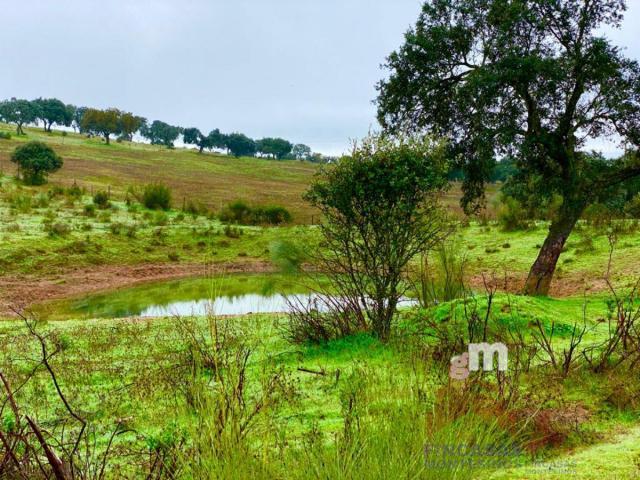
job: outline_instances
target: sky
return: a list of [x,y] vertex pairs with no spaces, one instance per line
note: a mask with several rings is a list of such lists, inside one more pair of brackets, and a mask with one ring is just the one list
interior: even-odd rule
[[[56,97],[68,103],[102,108],[115,107],[149,118],[185,127],[195,126],[206,132],[218,127],[224,132],[240,131],[254,138],[278,136],[309,145],[316,151],[332,155],[345,152],[353,141],[375,128],[375,84],[386,74],[380,67],[387,55],[402,44],[404,32],[416,21],[422,1],[418,0],[77,0],[23,0],[3,4],[0,34],[0,98]],[[622,30],[606,32],[617,44],[628,47],[626,54],[640,60],[640,39],[636,30],[640,24],[640,0],[628,0],[630,7]],[[595,144],[591,146],[610,154],[617,149],[614,144]]]

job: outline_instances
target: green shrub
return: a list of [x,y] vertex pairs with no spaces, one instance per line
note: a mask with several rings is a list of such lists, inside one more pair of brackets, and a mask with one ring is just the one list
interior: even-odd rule
[[95,217],[96,213],[96,208],[94,204],[88,204],[84,206],[84,215],[88,216],[89,217]]
[[79,199],[81,198],[84,192],[85,191],[74,182],[74,184],[70,187],[66,189],[65,194],[67,196],[72,198]]
[[42,142],[32,141],[17,147],[11,156],[11,162],[18,164],[18,172],[26,184],[33,185],[40,185],[46,183],[47,175],[60,169],[63,164],[62,158],[54,152],[50,146]]
[[257,207],[253,209],[252,216],[252,224],[261,224],[278,225],[291,222],[292,218],[291,214],[286,208],[279,206],[267,206],[263,207]]
[[10,140],[12,137],[11,133],[7,132],[0,132],[0,139],[6,140]]
[[115,235],[119,235],[124,227],[125,226],[121,223],[119,222],[115,222],[110,224],[110,229],[111,233]]
[[7,198],[9,204],[11,209],[19,213],[30,213],[32,206],[32,198],[31,196],[16,192],[12,192]]
[[142,202],[145,206],[147,208],[154,210],[168,210],[171,205],[171,192],[169,188],[161,184],[150,184],[145,187],[142,197]]
[[135,238],[137,234],[137,225],[133,224],[131,224],[127,226],[126,231],[126,236],[129,238]]
[[221,221],[231,223],[246,223],[251,213],[251,209],[244,201],[238,200],[231,203],[224,208],[220,214],[219,217]]
[[35,202],[34,204],[35,208],[48,208],[49,206],[49,197],[47,194],[41,193],[35,197]]
[[100,209],[106,209],[110,207],[110,205],[109,196],[107,192],[103,191],[98,191],[93,197],[93,202],[96,207]]
[[168,224],[169,219],[166,213],[165,213],[161,211],[156,213],[153,219],[153,224],[156,226],[164,226]]
[[640,219],[640,192],[630,201],[628,203],[625,209],[625,213],[632,218]]
[[583,213],[583,217],[588,225],[598,230],[606,229],[611,225],[612,219],[612,212],[607,206],[601,203],[596,203],[587,207]]
[[224,233],[226,237],[233,238],[239,238],[242,234],[243,233],[241,229],[237,227],[234,227],[230,225],[226,225],[224,229]]
[[220,220],[227,223],[232,223],[248,225],[257,225],[261,224],[278,225],[291,222],[292,218],[290,213],[286,208],[279,206],[264,206],[252,207],[240,200],[231,203],[223,209],[219,216]]
[[507,196],[502,196],[497,215],[499,223],[504,231],[510,231],[525,230],[531,228],[531,220],[527,211],[517,199]]
[[71,227],[67,224],[62,222],[57,222],[53,223],[45,223],[45,231],[51,236],[60,236],[60,237],[68,235],[71,231]]

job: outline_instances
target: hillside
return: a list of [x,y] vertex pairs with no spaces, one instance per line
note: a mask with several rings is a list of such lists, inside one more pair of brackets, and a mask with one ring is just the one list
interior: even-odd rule
[[216,212],[230,201],[241,199],[251,203],[284,205],[293,213],[295,223],[310,223],[313,210],[300,198],[317,168],[313,163],[294,161],[280,161],[252,158],[238,158],[212,153],[199,154],[195,151],[188,149],[169,150],[164,147],[129,142],[106,145],[100,138],[90,138],[70,132],[64,137],[59,130],[48,134],[37,128],[26,128],[27,137],[17,137],[13,126],[0,124],[0,131],[10,132],[13,136],[10,140],[0,140],[0,169],[4,172],[14,173],[14,168],[9,159],[14,148],[22,142],[33,140],[43,141],[53,146],[65,161],[62,169],[50,178],[50,184],[68,186],[75,182],[89,191],[110,188],[113,196],[124,196],[128,187],[154,182],[163,182],[173,190],[175,203],[180,204],[185,200],[203,204]]

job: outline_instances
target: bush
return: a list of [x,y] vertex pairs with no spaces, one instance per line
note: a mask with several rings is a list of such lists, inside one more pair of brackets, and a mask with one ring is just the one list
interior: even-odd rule
[[150,184],[145,187],[142,197],[142,202],[145,206],[147,208],[154,210],[168,210],[171,205],[171,192],[169,188],[161,184]]
[[290,212],[285,208],[281,206],[265,206],[251,207],[239,199],[225,207],[219,216],[220,220],[224,222],[248,225],[257,225],[261,224],[278,225],[291,222],[292,218]]
[[111,233],[115,235],[119,235],[124,227],[123,223],[115,222],[110,224],[110,229]]
[[94,204],[88,204],[84,206],[84,215],[85,215],[89,217],[95,217],[96,212],[96,208]]
[[96,206],[97,208],[102,209],[106,209],[110,207],[110,204],[108,192],[100,191],[93,196],[93,202]]
[[35,185],[45,184],[47,175],[60,169],[63,164],[62,158],[55,153],[53,149],[46,144],[42,142],[33,141],[17,147],[11,156],[11,162],[18,164],[18,172],[26,184]]
[[251,209],[244,201],[238,200],[231,203],[224,208],[220,214],[219,217],[221,221],[231,223],[245,223],[251,213]]
[[82,188],[80,188],[74,181],[74,184],[70,187],[66,189],[65,194],[67,196],[71,198],[78,199],[80,199],[84,193]]
[[7,199],[11,209],[16,211],[19,213],[30,213],[32,206],[32,197],[30,196],[15,192],[11,194]]
[[50,236],[66,236],[71,232],[71,228],[68,224],[60,222],[50,223],[45,224],[45,231],[47,231]]
[[497,214],[499,223],[505,231],[510,231],[525,230],[531,228],[531,219],[526,210],[518,200],[512,197],[507,196],[503,196],[499,205]]
[[168,217],[165,213],[161,211],[156,213],[153,219],[153,224],[156,226],[166,226],[169,220]]
[[253,224],[261,224],[278,225],[291,222],[292,218],[291,214],[286,208],[279,206],[267,206],[263,207],[253,208],[252,217]]
[[12,138],[11,133],[7,132],[0,132],[0,139],[9,140]]
[[224,233],[226,237],[233,238],[239,238],[242,234],[242,230],[239,228],[228,225],[226,225],[224,229]]
[[631,217],[636,219],[640,219],[640,192],[628,203],[625,209],[626,214]]

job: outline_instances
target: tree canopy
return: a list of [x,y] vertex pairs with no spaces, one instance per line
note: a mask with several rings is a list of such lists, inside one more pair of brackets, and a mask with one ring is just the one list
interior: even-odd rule
[[39,185],[45,183],[47,175],[60,169],[63,165],[63,161],[61,157],[57,155],[51,147],[42,142],[33,141],[17,147],[11,156],[11,161],[17,164],[19,173],[25,183],[33,185]]
[[110,135],[116,135],[121,133],[121,126],[120,119],[122,114],[119,110],[114,108],[103,110],[88,108],[84,113],[82,117],[82,131],[102,136],[108,145],[110,142]]
[[42,98],[38,98],[32,102],[37,106],[37,119],[43,122],[43,127],[46,132],[51,132],[51,127],[55,124],[63,126],[70,126],[73,119],[73,114],[61,100],[53,98],[44,99]]
[[247,156],[251,156],[255,155],[257,149],[255,141],[243,134],[239,133],[232,133],[227,135],[225,141],[225,146],[230,152],[230,153],[236,157]]
[[637,62],[627,58],[601,34],[602,26],[619,26],[625,9],[625,0],[482,0],[431,0],[425,3],[415,27],[406,33],[404,45],[388,58],[389,78],[379,83],[378,118],[387,131],[426,131],[448,139],[452,156],[464,173],[462,205],[469,214],[483,205],[485,184],[498,158],[511,155],[519,173],[510,179],[527,202],[543,202],[555,195],[562,197],[562,206],[527,280],[526,293],[547,294],[559,255],[574,225],[586,207],[617,185],[640,174],[640,161],[637,154],[612,161],[585,153],[587,141],[617,135],[625,146],[637,150],[640,145],[640,68]]
[[7,123],[12,123],[16,125],[16,133],[19,135],[24,135],[23,125],[35,122],[38,117],[38,108],[36,104],[27,100],[21,99],[12,99],[0,102],[0,118]]
[[263,155],[273,158],[283,159],[290,154],[293,147],[291,143],[284,139],[280,138],[273,138],[269,137],[256,141],[256,150]]
[[[366,139],[349,155],[342,158],[334,165],[321,170],[305,196],[322,214],[324,221],[321,228],[325,253],[320,254],[320,270],[327,273],[335,284],[338,298],[354,299],[350,303],[363,309],[374,333],[384,340],[388,338],[392,319],[398,302],[405,292],[401,286],[404,271],[409,261],[418,254],[427,250],[442,238],[444,224],[438,204],[439,195],[447,188],[446,176],[447,164],[442,146],[428,140],[418,138],[400,139],[375,136]],[[349,281],[341,281],[345,276]]]
[[141,135],[146,138],[154,145],[163,145],[170,148],[173,148],[175,142],[181,134],[183,129],[180,127],[170,125],[162,121],[154,120],[150,126],[143,124],[140,130]]

